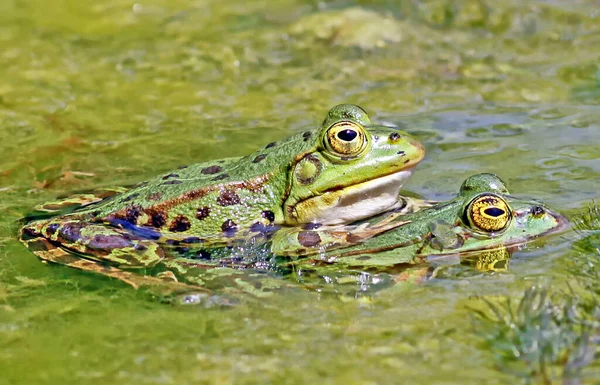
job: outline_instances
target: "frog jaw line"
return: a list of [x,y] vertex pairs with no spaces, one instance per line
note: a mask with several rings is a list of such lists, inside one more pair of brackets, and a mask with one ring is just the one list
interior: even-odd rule
[[330,190],[320,195],[298,202],[293,208],[293,216],[298,223],[316,222],[324,224],[337,224],[350,222],[365,218],[392,208],[397,202],[400,189],[412,173],[412,169],[406,169],[388,175],[376,178],[354,185],[345,187],[340,189]]

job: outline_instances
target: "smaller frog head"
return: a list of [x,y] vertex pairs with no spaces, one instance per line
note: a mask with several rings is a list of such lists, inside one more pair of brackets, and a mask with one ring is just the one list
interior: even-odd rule
[[[432,239],[429,246],[438,252],[430,251],[430,253],[459,252],[483,249],[493,247],[519,244],[549,232],[561,229],[568,221],[562,216],[554,212],[541,203],[534,200],[516,198],[510,195],[503,181],[494,174],[479,174],[470,177],[464,182],[456,201],[462,202],[456,222],[452,225],[447,222],[448,226],[432,226]],[[430,249],[426,246],[424,250]]]
[[345,104],[337,106],[330,110],[316,136],[316,142],[310,150],[299,155],[291,171],[290,193],[284,204],[286,223],[291,224],[314,222],[331,224],[345,223],[367,217],[383,211],[397,203],[400,187],[411,175],[413,167],[423,159],[425,152],[423,145],[407,134],[394,128],[372,124],[366,112],[358,106]]

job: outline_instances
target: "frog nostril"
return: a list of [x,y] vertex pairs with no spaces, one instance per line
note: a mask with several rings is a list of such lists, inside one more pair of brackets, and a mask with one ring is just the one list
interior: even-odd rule
[[398,141],[396,140],[400,139],[400,134],[399,134],[395,132],[394,132],[389,135],[389,139],[392,141]]
[[530,213],[534,216],[540,216],[545,213],[545,211],[543,207],[539,206],[535,206],[531,208]]

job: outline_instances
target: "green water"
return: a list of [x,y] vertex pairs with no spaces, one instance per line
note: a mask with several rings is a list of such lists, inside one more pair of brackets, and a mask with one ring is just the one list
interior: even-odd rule
[[[597,1],[324,1],[155,1],[151,2],[56,0],[43,2],[8,0],[0,3],[0,218],[0,384],[200,384],[473,384],[542,383],[543,379],[507,369],[494,347],[484,341],[474,328],[471,309],[481,307],[480,295],[519,299],[531,285],[551,286],[575,279],[567,264],[574,254],[569,236],[539,243],[514,255],[508,272],[450,274],[409,290],[384,290],[368,301],[311,292],[288,293],[228,309],[167,305],[154,296],[101,276],[43,264],[16,241],[17,221],[30,207],[61,194],[101,186],[135,183],[183,164],[248,153],[259,146],[319,123],[330,106],[344,102],[360,104],[381,122],[397,124],[423,141],[429,153],[406,188],[434,199],[453,197],[465,176],[480,172],[498,172],[515,195],[536,197],[563,214],[576,215],[597,197],[600,172],[600,14]],[[600,383],[595,361],[586,366],[588,383]]]

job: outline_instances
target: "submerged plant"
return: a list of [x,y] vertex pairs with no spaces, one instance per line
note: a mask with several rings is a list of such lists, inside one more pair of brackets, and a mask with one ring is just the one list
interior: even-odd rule
[[483,298],[487,305],[487,310],[474,310],[475,331],[484,338],[488,346],[496,356],[497,364],[501,369],[523,378],[525,383],[538,382],[548,385],[560,380],[564,383],[578,383],[582,369],[594,359],[597,342],[597,335],[600,318],[590,317],[574,295],[562,293],[552,293],[549,289],[533,286],[525,291],[522,298],[516,301],[508,297],[495,302]]

